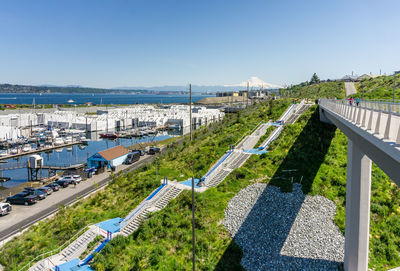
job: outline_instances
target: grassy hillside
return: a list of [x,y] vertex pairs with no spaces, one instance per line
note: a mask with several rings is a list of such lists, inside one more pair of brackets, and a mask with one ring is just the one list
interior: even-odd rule
[[[344,233],[347,138],[335,127],[320,122],[316,106],[303,115],[297,123],[287,126],[278,140],[274,142],[269,153],[259,156],[252,156],[243,166],[232,173],[216,188],[210,189],[202,194],[196,194],[197,265],[199,270],[243,270],[240,265],[241,251],[221,224],[227,204],[238,191],[255,182],[266,182],[281,187],[281,191],[292,191],[292,181],[303,183],[303,192],[311,195],[320,194],[334,201],[338,206],[335,221]],[[190,192],[184,192],[165,209],[152,215],[135,234],[126,238],[121,237],[112,241],[105,251],[96,256],[94,267],[98,270],[189,270],[191,265]],[[399,235],[400,223],[398,216],[400,211],[398,198],[400,190],[374,165],[372,171],[371,232],[370,249],[370,267],[377,271],[400,265],[400,239]],[[288,173],[287,169],[296,170]]]
[[288,96],[292,98],[301,98],[314,99],[326,97],[330,97],[343,98],[345,97],[344,86],[343,82],[322,82],[315,84],[310,85],[307,83],[303,83],[289,87],[281,91],[281,95]]
[[400,99],[400,74],[395,76],[379,76],[379,77],[362,80],[361,82],[356,83],[358,94],[353,96],[361,98],[362,94],[362,89],[364,89],[364,99],[384,99],[393,100],[393,81],[396,77],[396,99]]
[[[0,263],[5,266],[6,270],[16,270],[38,255],[56,248],[70,238],[89,223],[94,223],[116,217],[123,217],[161,183],[156,178],[156,172],[155,163],[130,173],[114,178],[113,182],[104,190],[92,196],[88,199],[80,202],[71,207],[63,207],[55,216],[32,227],[21,235],[5,245],[4,249],[0,254]],[[204,174],[215,161],[222,156],[230,144],[234,144],[243,134],[252,129],[258,122],[277,118],[285,110],[289,103],[288,101],[270,101],[253,106],[244,112],[230,115],[221,122],[202,129],[194,133],[194,140],[191,144],[187,139],[181,144],[174,144],[165,155],[161,156],[158,162],[158,177],[167,176],[171,179],[183,180],[191,176],[193,171],[196,176]]]
[[[198,270],[243,270],[240,264],[241,250],[230,237],[228,232],[221,224],[226,206],[231,198],[248,185],[257,182],[264,182],[281,187],[281,191],[291,191],[292,181],[303,183],[303,192],[311,195],[320,194],[334,201],[338,205],[335,220],[340,229],[344,231],[347,153],[347,137],[334,127],[320,122],[317,107],[311,107],[295,124],[287,125],[279,138],[271,146],[269,153],[258,156],[252,156],[241,168],[234,171],[216,188],[212,188],[201,194],[196,194],[196,224],[197,240],[196,245]],[[21,236],[6,245],[4,252],[0,253],[1,262],[9,270],[17,270],[17,265],[29,261],[33,256],[53,248],[89,222],[98,221],[117,216],[123,217],[159,183],[155,178],[155,166],[151,165],[126,175],[117,177],[108,188],[87,200],[70,208],[64,208],[54,217],[33,227]],[[189,270],[191,266],[191,192],[185,191],[164,209],[151,215],[136,232],[127,238],[121,237],[115,238],[100,254],[96,255],[93,267],[97,270]],[[171,179],[184,179],[192,174],[192,167],[195,176],[204,173],[212,163],[222,155],[228,145],[238,140],[245,131],[249,131],[261,120],[276,119],[288,104],[280,101],[272,102],[257,105],[246,113],[237,114],[221,123],[195,133],[195,141],[191,144],[186,140],[183,145],[177,145],[159,160],[160,169],[159,176],[166,175]],[[390,267],[400,266],[400,207],[399,203],[400,189],[379,169],[373,164],[372,173],[371,226],[370,237],[370,267],[376,270],[386,270]]]

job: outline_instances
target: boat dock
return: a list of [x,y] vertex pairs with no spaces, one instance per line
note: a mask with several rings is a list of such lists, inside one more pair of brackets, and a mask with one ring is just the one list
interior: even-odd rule
[[15,158],[27,155],[53,150],[67,147],[72,146],[79,144],[83,144],[84,143],[80,141],[76,141],[76,142],[69,143],[56,146],[46,147],[45,147],[38,149],[34,149],[30,151],[18,153],[19,154],[12,154],[0,157],[0,161],[3,160],[12,159],[10,158]]

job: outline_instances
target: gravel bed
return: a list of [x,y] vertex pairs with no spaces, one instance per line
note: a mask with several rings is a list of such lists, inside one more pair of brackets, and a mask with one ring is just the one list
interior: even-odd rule
[[228,229],[235,241],[243,249],[242,265],[247,271],[258,270],[338,270],[338,265],[343,262],[344,254],[344,237],[333,221],[336,209],[336,205],[331,201],[321,196],[309,196],[302,193],[301,184],[293,184],[293,193],[281,193],[279,188],[262,184],[253,184],[242,190],[230,201],[226,210],[223,225]]

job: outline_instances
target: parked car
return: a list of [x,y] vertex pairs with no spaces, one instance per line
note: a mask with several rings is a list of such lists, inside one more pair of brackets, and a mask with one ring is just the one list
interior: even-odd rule
[[143,150],[139,149],[135,150],[132,150],[132,152],[139,152],[141,157],[142,156],[143,156],[147,153]]
[[51,195],[53,191],[53,189],[49,187],[44,186],[46,187],[41,187],[36,190],[38,190],[46,194],[47,195]]
[[12,209],[12,208],[11,204],[7,203],[0,203],[0,215],[3,216],[9,213]]
[[42,200],[46,198],[47,194],[37,189],[35,190],[24,190],[23,193],[25,192],[26,193],[29,195],[33,195],[38,197],[39,200]]
[[60,185],[56,183],[52,183],[48,184],[44,187],[50,187],[53,191],[54,192],[59,191],[60,187]]
[[129,153],[124,162],[124,164],[131,164],[139,160],[140,158],[140,153],[137,151]]
[[80,175],[76,175],[80,177],[78,178],[74,178],[74,176],[70,175],[66,175],[68,176],[64,176],[59,180],[63,180],[68,181],[69,184],[78,183],[82,180],[81,179]]
[[20,204],[29,205],[33,204],[37,202],[37,196],[31,195],[26,194],[28,193],[19,193],[12,196],[7,197],[6,201],[9,203],[14,204]]
[[77,181],[75,182],[79,183],[83,180],[82,179],[81,175],[72,175],[72,177]]
[[160,152],[160,148],[156,147],[151,147],[148,152],[148,154],[153,155]]
[[69,183],[69,181],[61,179],[55,182],[55,183],[59,185],[60,187],[64,188],[68,187]]

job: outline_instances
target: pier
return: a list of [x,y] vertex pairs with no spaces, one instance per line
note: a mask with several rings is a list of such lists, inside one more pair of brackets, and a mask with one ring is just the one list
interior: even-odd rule
[[33,154],[42,152],[49,151],[53,150],[67,147],[72,146],[79,144],[83,144],[84,143],[80,141],[76,141],[76,142],[69,143],[56,146],[40,148],[41,149],[34,149],[30,151],[18,153],[19,154],[11,154],[6,156],[0,157],[0,161],[23,156]]

